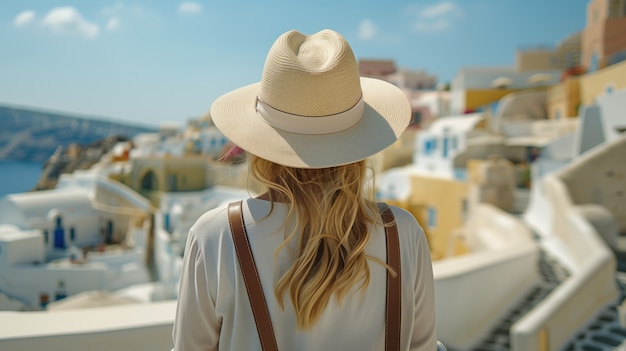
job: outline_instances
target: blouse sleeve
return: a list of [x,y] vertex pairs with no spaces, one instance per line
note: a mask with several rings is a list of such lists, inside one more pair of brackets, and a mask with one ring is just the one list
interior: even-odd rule
[[429,351],[437,350],[435,303],[434,282],[431,257],[430,252],[426,238],[421,228],[416,234],[417,240],[417,274],[414,285],[415,297],[415,302],[414,329],[412,333],[411,345],[410,350]]
[[193,232],[190,230],[184,255],[173,332],[174,350],[179,351],[212,350],[218,350],[221,321],[215,314],[214,298],[210,294],[206,270],[204,254]]

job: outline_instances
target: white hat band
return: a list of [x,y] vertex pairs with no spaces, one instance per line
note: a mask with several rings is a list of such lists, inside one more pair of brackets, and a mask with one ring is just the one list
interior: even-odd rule
[[326,116],[314,117],[310,117],[292,114],[277,110],[257,98],[257,104],[256,109],[259,115],[271,126],[290,132],[302,134],[328,134],[338,132],[349,128],[356,124],[363,116],[365,105],[362,98],[350,109],[340,113]]

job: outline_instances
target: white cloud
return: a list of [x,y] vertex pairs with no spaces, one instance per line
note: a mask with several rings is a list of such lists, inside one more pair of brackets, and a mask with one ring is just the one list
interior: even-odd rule
[[106,30],[111,31],[118,29],[121,23],[120,19],[117,17],[113,17],[109,19],[106,24]]
[[443,31],[452,27],[454,21],[464,16],[460,7],[454,2],[445,0],[426,7],[416,9],[416,19],[413,24],[413,28],[418,31]]
[[29,24],[34,20],[35,16],[35,12],[31,10],[25,10],[17,15],[14,20],[14,24],[16,27],[20,27],[25,26]]
[[359,38],[363,40],[369,40],[373,38],[376,34],[377,33],[377,29],[375,25],[371,20],[365,19],[360,23],[358,33]]
[[119,28],[119,27],[121,23],[120,19],[117,17],[111,17],[107,22],[105,28],[109,31],[113,31]]
[[53,9],[46,15],[42,21],[42,25],[49,28],[54,32],[80,35],[88,39],[92,39],[98,36],[100,31],[99,26],[84,19],[78,10],[73,7],[69,6],[67,7],[58,7]]
[[454,3],[450,1],[444,1],[439,3],[429,6],[423,9],[419,13],[419,17],[424,19],[433,18],[440,18],[445,16],[456,15],[460,14],[461,12],[460,8]]
[[193,14],[202,12],[203,8],[201,4],[196,2],[190,1],[185,1],[180,4],[178,8],[178,12],[184,14]]

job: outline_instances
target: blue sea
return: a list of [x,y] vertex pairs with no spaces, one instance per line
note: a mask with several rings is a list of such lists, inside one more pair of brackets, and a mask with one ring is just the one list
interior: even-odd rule
[[12,161],[0,161],[0,198],[7,194],[26,192],[34,188],[38,181],[41,174],[43,163]]

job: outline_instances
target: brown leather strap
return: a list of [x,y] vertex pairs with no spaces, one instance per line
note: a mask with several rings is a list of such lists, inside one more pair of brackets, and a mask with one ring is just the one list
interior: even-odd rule
[[[250,246],[245,228],[242,210],[242,201],[229,204],[228,211],[228,218],[237,256],[240,264],[249,299],[252,309],[262,348],[265,351],[278,349],[269,313]],[[400,256],[398,233],[393,214],[390,208],[385,203],[380,203],[379,207],[385,227],[387,254],[387,264],[397,273],[395,278],[387,269],[387,288],[385,332],[385,351],[391,351],[400,350],[401,302],[401,279]]]
[[229,204],[228,211],[228,218],[237,256],[241,269],[250,302],[261,344],[263,351],[278,350],[278,348],[269,313],[257,270],[249,243],[247,234],[245,229],[242,210],[242,201]]
[[385,203],[380,203],[379,207],[385,227],[387,252],[387,263],[396,273],[395,278],[388,269],[387,272],[387,293],[385,351],[400,350],[401,312],[401,275],[400,254],[398,232],[394,216],[391,209]]

